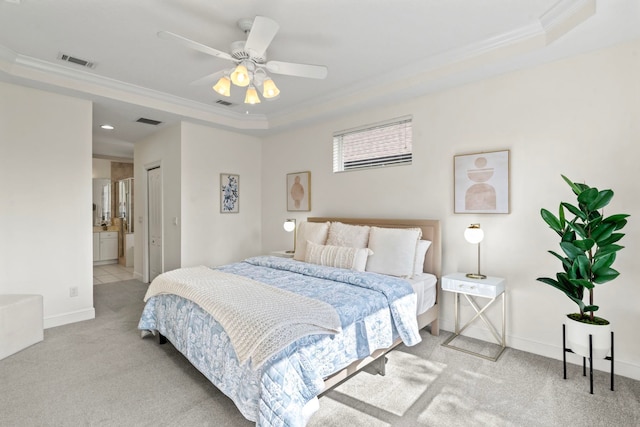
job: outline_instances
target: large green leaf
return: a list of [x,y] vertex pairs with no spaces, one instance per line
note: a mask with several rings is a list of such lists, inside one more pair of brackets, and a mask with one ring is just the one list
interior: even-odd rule
[[592,240],[593,238],[600,246],[602,241],[608,239],[615,230],[615,223],[608,223],[603,222],[599,226],[592,228],[591,236]]
[[589,281],[590,280],[584,279],[570,279],[571,283],[577,286],[588,289],[592,289],[594,288],[594,284]]
[[580,238],[584,239],[589,237],[589,234],[582,224],[577,223],[574,221],[568,223],[570,228],[575,231],[575,232]]
[[603,222],[610,222],[617,223],[629,217],[631,215],[627,214],[615,214],[608,217],[604,218]]
[[[591,205],[597,200],[599,193],[597,188],[590,188],[584,191],[579,194],[577,199],[579,203],[584,205],[588,208]],[[593,211],[595,209],[588,209],[589,211]]]
[[562,256],[554,251],[549,250],[548,252],[555,256],[557,258],[561,261],[565,269],[565,271],[569,269],[571,267],[571,263],[570,260]]
[[597,258],[595,258],[595,260],[592,266],[592,270],[594,273],[599,270],[604,268],[608,268],[612,265],[616,258],[616,254],[615,252],[607,255],[601,256]]
[[575,263],[578,267],[578,270],[580,274],[580,277],[585,278],[590,278],[591,264],[589,260],[586,255],[583,254],[577,257],[576,258]]
[[599,192],[597,196],[588,206],[589,210],[599,210],[608,205],[614,195],[614,191],[607,189]]
[[582,309],[583,312],[593,312],[598,311],[599,307],[600,306],[594,305],[584,305],[584,307]]
[[562,202],[561,205],[565,207],[568,210],[574,215],[581,219],[583,221],[587,219],[587,214],[577,207],[571,204],[566,202]]
[[562,282],[546,277],[537,278],[537,280],[542,282],[551,286],[559,290],[569,297],[573,299],[581,299],[581,295],[579,295],[575,292],[575,288],[570,287],[566,284]]
[[541,216],[546,223],[555,231],[559,233],[561,233],[563,227],[562,227],[559,219],[549,211],[548,210],[543,208],[540,213],[541,213]]
[[569,227],[566,227],[565,231],[564,232],[561,236],[561,241],[567,242],[571,242],[575,240],[576,238],[575,232]]
[[588,239],[580,240],[576,240],[573,242],[575,246],[584,252],[586,252],[593,248],[596,242],[592,239]]
[[594,273],[594,277],[593,281],[597,284],[601,284],[606,283],[613,280],[619,276],[619,272],[614,269],[610,268],[602,268],[595,272]]
[[600,246],[606,246],[614,243],[620,240],[625,234],[621,233],[612,233],[609,237],[609,238],[602,240],[597,244]]
[[571,279],[569,279],[568,274],[564,273],[557,273],[556,276],[558,282],[562,284],[566,290],[567,295],[572,296],[579,299],[583,299],[584,293],[584,288],[578,283],[572,283]]
[[573,260],[578,256],[584,253],[581,249],[577,247],[571,242],[561,242],[560,245],[562,249],[570,260]]
[[577,262],[573,262],[571,266],[567,272],[567,276],[570,282],[573,283],[572,280],[578,279],[582,278],[580,276],[579,266]]
[[616,230],[620,230],[621,229],[627,224],[627,219],[619,221],[616,224]]
[[624,246],[622,246],[615,244],[610,244],[612,245],[603,246],[599,247],[595,255],[596,258],[610,254],[618,251],[624,248]]
[[566,177],[567,176],[562,175],[561,176],[566,183],[572,188],[573,192],[577,195],[579,195],[582,190],[582,188],[577,185]]

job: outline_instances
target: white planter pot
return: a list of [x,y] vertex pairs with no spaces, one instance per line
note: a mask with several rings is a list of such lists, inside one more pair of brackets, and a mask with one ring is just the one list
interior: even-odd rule
[[611,345],[611,325],[595,325],[579,322],[567,317],[566,330],[566,338],[568,347],[575,353],[584,357],[589,358],[589,335],[592,335],[593,359],[604,359],[609,353]]

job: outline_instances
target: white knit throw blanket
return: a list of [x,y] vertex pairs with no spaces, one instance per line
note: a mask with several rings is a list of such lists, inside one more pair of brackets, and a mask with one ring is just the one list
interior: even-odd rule
[[303,336],[314,334],[333,334],[341,332],[341,323],[338,314],[330,304],[267,285],[248,278],[201,266],[190,268],[182,268],[164,273],[156,277],[148,288],[144,301],[157,294],[174,294],[193,301],[213,316],[221,325],[228,335],[241,365],[251,358],[254,368],[260,367],[268,358]]

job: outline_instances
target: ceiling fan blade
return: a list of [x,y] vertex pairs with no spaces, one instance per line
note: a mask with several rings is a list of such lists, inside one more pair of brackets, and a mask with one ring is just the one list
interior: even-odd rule
[[277,61],[267,61],[266,66],[267,70],[272,73],[285,75],[302,77],[320,79],[326,79],[328,72],[327,66],[293,63]]
[[252,52],[254,56],[261,57],[275,36],[279,29],[279,25],[274,21],[272,19],[260,16],[256,16],[254,20],[245,45],[245,50]]
[[197,85],[212,85],[216,83],[218,79],[219,79],[225,74],[225,70],[221,70],[214,73],[207,75],[192,82],[189,84],[194,86]]
[[178,42],[190,48],[204,53],[210,55],[223,59],[234,61],[234,58],[229,54],[189,39],[180,35],[167,31],[161,31],[157,33],[158,37],[162,39]]

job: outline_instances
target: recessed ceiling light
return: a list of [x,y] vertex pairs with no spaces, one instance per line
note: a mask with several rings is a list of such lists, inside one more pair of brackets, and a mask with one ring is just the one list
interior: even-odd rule
[[101,124],[101,128],[107,130],[112,130],[115,128],[111,125],[107,124],[103,124],[102,126]]

